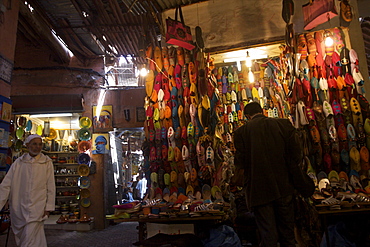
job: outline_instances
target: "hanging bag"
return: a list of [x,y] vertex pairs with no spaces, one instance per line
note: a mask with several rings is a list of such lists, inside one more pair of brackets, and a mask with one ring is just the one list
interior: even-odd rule
[[330,19],[338,15],[337,10],[336,12],[334,0],[310,0],[310,2],[302,6],[303,15],[304,19],[304,30],[310,30],[321,24],[326,22]]
[[[195,48],[193,44],[192,38],[191,31],[190,27],[185,25],[182,13],[181,6],[180,6],[176,8],[175,15],[175,20],[174,20],[169,17],[166,20],[167,29],[166,36],[166,41],[169,45],[170,44],[182,47],[188,50],[191,50]],[[178,13],[180,16],[180,20],[182,21],[178,21]]]

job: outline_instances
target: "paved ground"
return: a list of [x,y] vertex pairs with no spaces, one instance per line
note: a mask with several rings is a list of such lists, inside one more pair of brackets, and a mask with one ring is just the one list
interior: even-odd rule
[[[93,230],[86,232],[69,231],[61,230],[53,230],[47,229],[45,230],[48,246],[49,247],[63,247],[67,246],[74,247],[103,247],[107,246],[112,247],[129,247],[133,246],[132,242],[133,243],[138,241],[138,231],[137,229],[138,223],[134,222],[128,222],[122,223],[116,225],[112,225],[107,228],[103,230]],[[7,247],[16,247],[14,237],[14,235],[10,231],[8,243]],[[0,234],[0,247],[6,246],[6,242],[7,232]]]

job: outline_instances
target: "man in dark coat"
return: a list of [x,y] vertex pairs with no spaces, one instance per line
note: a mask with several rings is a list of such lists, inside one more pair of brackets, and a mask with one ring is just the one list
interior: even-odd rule
[[263,111],[259,103],[253,102],[246,105],[244,109],[244,113],[248,120],[246,124],[237,129],[234,133],[234,142],[236,150],[235,157],[235,164],[237,168],[244,169],[244,178],[246,189],[246,197],[248,208],[254,213],[259,231],[261,236],[262,246],[277,246],[278,241],[281,246],[295,246],[294,225],[294,209],[293,202],[294,186],[292,182],[292,176],[300,169],[298,165],[302,161],[303,155],[299,140],[297,135],[297,131],[288,119],[269,118],[263,115]]

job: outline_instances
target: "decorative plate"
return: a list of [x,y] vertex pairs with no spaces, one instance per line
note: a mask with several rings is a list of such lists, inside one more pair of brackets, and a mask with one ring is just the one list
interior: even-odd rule
[[80,194],[81,198],[86,198],[90,197],[91,193],[90,193],[89,189],[81,189]]
[[90,206],[91,203],[89,198],[82,198],[80,202],[81,206],[86,208]]
[[81,117],[79,121],[79,124],[80,128],[90,128],[92,124],[92,122],[90,118],[88,117]]
[[51,128],[50,127],[50,132],[48,137],[47,138],[47,139],[52,140],[53,140],[57,137],[57,133],[55,129]]
[[40,137],[43,133],[43,129],[42,125],[38,125],[37,127],[36,134],[40,135]]
[[26,131],[30,132],[32,129],[32,127],[33,125],[31,120],[28,120],[26,126]]
[[20,127],[18,127],[16,131],[16,136],[18,139],[22,139],[24,135],[24,129]]
[[14,150],[18,152],[21,151],[23,145],[23,141],[19,139],[17,140],[16,141],[14,146]]
[[27,118],[22,116],[21,116],[17,118],[17,125],[18,127],[25,128],[27,123]]
[[80,164],[78,167],[78,174],[81,176],[88,176],[90,171],[89,167],[85,164]]
[[88,141],[80,141],[78,144],[78,150],[80,153],[84,153],[89,150],[91,149],[91,143]]
[[83,141],[87,141],[91,139],[91,133],[89,129],[85,128],[81,128],[78,132],[77,135],[79,139]]
[[79,154],[77,159],[79,164],[84,164],[89,165],[90,161],[90,156],[88,154],[84,153],[81,153]]
[[84,176],[83,177],[79,177],[78,184],[79,182],[79,186],[81,189],[85,189],[89,188],[90,184],[90,179],[88,177]]

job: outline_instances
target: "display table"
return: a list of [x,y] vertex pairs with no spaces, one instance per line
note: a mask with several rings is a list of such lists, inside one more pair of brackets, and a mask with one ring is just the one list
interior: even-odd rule
[[203,228],[203,226],[209,226],[209,225],[218,223],[222,221],[224,217],[224,215],[220,216],[211,216],[189,217],[182,217],[160,218],[138,218],[118,219],[114,219],[112,220],[116,223],[127,222],[138,222],[139,224],[139,241],[142,240],[146,239],[146,224],[149,223],[175,224],[194,224],[194,233],[198,232],[198,230]]
[[328,231],[328,219],[336,217],[339,218],[346,216],[362,214],[370,214],[370,207],[361,207],[359,208],[342,209],[338,210],[328,210],[326,209],[318,210],[319,217],[321,218],[322,227],[325,233],[327,246],[330,246],[330,241]]

